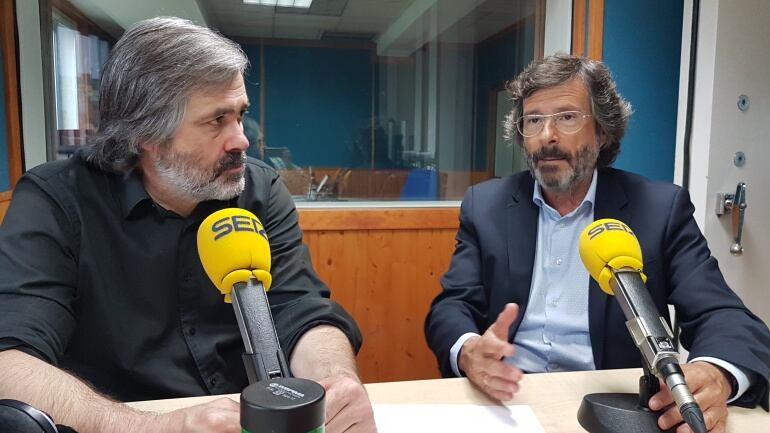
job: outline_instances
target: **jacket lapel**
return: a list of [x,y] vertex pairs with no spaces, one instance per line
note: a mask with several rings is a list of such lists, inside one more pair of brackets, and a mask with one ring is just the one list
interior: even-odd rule
[[534,186],[534,180],[528,173],[516,176],[510,201],[506,206],[507,246],[509,277],[510,286],[508,290],[512,291],[517,299],[520,307],[519,315],[510,330],[509,339],[512,340],[522,320],[527,307],[531,286],[535,254],[538,225],[538,208],[532,201]]
[[[598,171],[597,187],[594,208],[594,220],[605,218],[612,218],[617,219],[627,224],[631,223],[631,217],[626,206],[628,199],[624,189],[615,173],[615,169],[608,169]],[[590,277],[589,290],[589,328],[595,365],[596,369],[602,369],[604,360],[605,335],[606,319],[610,302],[616,302],[601,290],[595,280]]]

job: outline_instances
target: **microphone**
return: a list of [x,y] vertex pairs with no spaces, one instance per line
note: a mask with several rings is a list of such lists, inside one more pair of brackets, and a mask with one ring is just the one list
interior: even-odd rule
[[325,419],[325,390],[320,384],[306,379],[292,378],[278,339],[266,294],[271,284],[271,254],[267,234],[262,224],[254,214],[246,210],[237,208],[226,208],[213,213],[202,222],[197,233],[198,252],[205,272],[224,297],[225,302],[232,302],[245,349],[243,359],[250,385],[245,388],[240,396],[240,413],[242,432],[247,433],[273,432],[296,433],[323,432]]
[[684,420],[695,433],[706,433],[706,429],[702,411],[685,382],[684,376],[678,361],[678,354],[672,341],[673,335],[667,322],[659,313],[645,285],[647,278],[642,271],[643,265],[641,248],[635,234],[626,224],[614,219],[600,219],[588,225],[581,234],[579,240],[579,252],[584,265],[590,274],[604,292],[616,297],[627,321],[626,325],[637,347],[648,370],[666,383]]
[[212,213],[202,222],[197,233],[198,253],[205,272],[224,297],[225,302],[232,303],[245,348],[243,358],[250,383],[282,377],[291,377],[275,329],[266,294],[273,280],[270,273],[271,257],[269,242],[263,225],[255,215],[245,209],[229,208]]

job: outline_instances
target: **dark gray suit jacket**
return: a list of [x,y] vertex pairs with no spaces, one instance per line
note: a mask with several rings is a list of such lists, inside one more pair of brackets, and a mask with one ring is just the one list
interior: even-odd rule
[[[693,217],[694,208],[686,190],[669,183],[655,182],[627,172],[610,168],[600,170],[598,175],[594,219],[615,218],[628,224],[635,233],[642,247],[647,286],[661,316],[668,317],[667,303],[674,305],[680,320],[682,345],[690,351],[690,357],[707,356],[719,358],[757,374],[755,384],[735,404],[752,407],[759,403],[768,410],[768,378],[770,374],[770,334],[766,325],[748,310],[726,283]],[[539,209],[532,201],[534,180],[527,171],[500,179],[495,179],[473,186],[468,190],[462,203],[456,247],[449,270],[441,279],[443,290],[433,302],[425,324],[425,333],[429,345],[436,355],[443,376],[453,376],[448,358],[451,347],[462,334],[469,332],[483,333],[493,322],[506,303],[515,302],[521,306],[521,312],[511,331],[511,342],[527,307],[533,270]],[[595,281],[591,280],[589,292],[589,328],[596,369],[641,367],[641,357],[626,329],[624,316],[617,302],[600,290]]]

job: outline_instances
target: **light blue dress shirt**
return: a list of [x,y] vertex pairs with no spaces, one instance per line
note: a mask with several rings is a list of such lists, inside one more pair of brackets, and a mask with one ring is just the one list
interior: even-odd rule
[[588,323],[589,275],[577,253],[579,237],[585,227],[593,221],[597,176],[595,171],[590,186],[584,199],[577,208],[563,217],[544,201],[539,183],[535,182],[533,201],[539,208],[537,237],[534,266],[528,306],[513,342],[516,348],[515,354],[505,360],[526,372],[578,371],[595,369]]

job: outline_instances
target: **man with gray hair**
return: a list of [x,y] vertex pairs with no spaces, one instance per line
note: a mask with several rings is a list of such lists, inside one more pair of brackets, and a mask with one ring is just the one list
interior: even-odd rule
[[[765,324],[744,306],[725,282],[693,217],[693,208],[687,191],[669,183],[656,182],[610,167],[618,155],[631,108],[619,93],[605,64],[580,57],[556,55],[534,62],[507,86],[515,105],[505,124],[509,136],[523,148],[530,170],[470,187],[462,202],[456,247],[449,270],[440,281],[444,289],[434,300],[425,324],[426,335],[444,376],[465,376],[494,399],[511,400],[524,373],[641,367],[641,356],[627,331],[621,307],[591,280],[578,255],[578,238],[585,227],[598,218],[615,218],[629,225],[641,243],[648,289],[662,317],[667,317],[667,304],[674,305],[681,324],[681,341],[690,354],[689,363],[682,366],[689,386],[703,410],[707,427],[714,432],[724,432],[728,403],[750,406],[761,404],[768,410],[768,378],[770,374],[770,334]],[[673,401],[666,387],[648,401],[652,410],[664,410],[657,423],[664,430],[682,422],[677,408],[667,408]],[[685,425],[678,432],[691,431]]]
[[100,130],[90,146],[68,160],[49,163],[29,170],[18,183],[0,235],[0,396],[26,402],[51,414],[56,421],[82,432],[240,432],[239,405],[228,399],[160,415],[140,412],[116,402],[239,392],[248,384],[241,358],[243,347],[235,316],[204,272],[197,253],[196,232],[203,219],[220,208],[239,207],[258,215],[270,238],[273,282],[269,296],[278,335],[294,375],[318,381],[327,390],[327,432],[376,432],[371,406],[357,374],[355,355],[363,340],[353,318],[329,298],[330,292],[314,273],[290,195],[274,170],[246,156],[247,143],[242,122],[249,104],[243,78],[248,62],[240,47],[213,31],[176,18],[156,18],[136,23],[116,43],[104,68],[100,87]]

